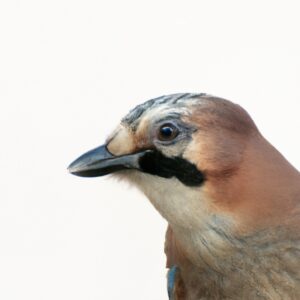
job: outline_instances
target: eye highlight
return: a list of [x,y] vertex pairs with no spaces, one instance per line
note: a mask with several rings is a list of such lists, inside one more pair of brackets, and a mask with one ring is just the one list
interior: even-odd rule
[[177,128],[172,124],[169,123],[161,125],[158,131],[158,139],[162,141],[170,141],[176,138],[179,132]]

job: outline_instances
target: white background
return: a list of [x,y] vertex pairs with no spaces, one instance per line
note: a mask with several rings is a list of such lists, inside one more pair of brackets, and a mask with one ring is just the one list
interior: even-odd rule
[[166,299],[163,245],[166,224],[142,194],[124,184],[104,178],[86,179],[68,175],[66,166],[81,153],[101,144],[123,115],[135,105],[153,97],[176,92],[206,92],[229,99],[240,104],[248,110],[265,136],[299,169],[300,165],[299,121],[300,95],[300,34],[299,1],[200,1],[140,1],[59,0],[45,1],[0,0],[0,128],[1,133],[0,164],[0,299],[64,299],[140,299],[151,300]]

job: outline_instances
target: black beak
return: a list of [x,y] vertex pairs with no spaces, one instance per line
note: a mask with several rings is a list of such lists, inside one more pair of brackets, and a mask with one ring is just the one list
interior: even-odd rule
[[188,186],[198,186],[202,184],[205,179],[203,173],[196,168],[198,167],[181,157],[166,157],[160,152],[154,149],[150,150],[150,149],[130,154],[115,156],[108,151],[106,145],[103,145],[84,154],[71,163],[68,169],[71,174],[83,177],[96,177],[105,175],[122,170],[133,169],[146,173],[166,178],[176,177],[179,180],[184,184]]
[[139,159],[144,155],[145,151],[132,154],[125,155],[119,156],[113,156],[107,149],[105,144],[84,154],[71,163],[68,169],[71,174],[83,177],[96,177],[106,175],[118,171],[126,169],[140,169],[139,164]]

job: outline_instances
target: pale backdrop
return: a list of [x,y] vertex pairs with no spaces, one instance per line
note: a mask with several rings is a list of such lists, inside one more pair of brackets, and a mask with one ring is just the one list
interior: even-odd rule
[[188,1],[135,1],[63,0],[41,1],[2,0],[0,4],[0,126],[1,133],[0,162],[0,299],[53,300],[106,299],[110,300],[131,299],[155,300],[166,299],[163,245],[166,223],[139,192],[123,184],[102,178],[90,179],[79,178],[69,175],[66,170],[67,165],[82,152],[101,144],[123,115],[135,105],[153,97],[176,92],[205,92],[230,99],[244,106],[250,113],[265,136],[299,169],[300,165],[299,121],[300,81],[299,1]]

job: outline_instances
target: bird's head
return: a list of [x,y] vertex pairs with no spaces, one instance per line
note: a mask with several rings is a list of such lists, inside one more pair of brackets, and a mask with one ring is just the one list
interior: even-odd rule
[[[253,265],[268,264],[273,254],[277,258],[285,252],[291,241],[299,233],[299,215],[300,173],[288,163],[281,154],[262,137],[251,118],[243,108],[229,101],[204,94],[173,94],[150,100],[136,107],[125,116],[117,128],[108,138],[105,144],[82,155],[69,166],[69,170],[72,174],[85,177],[92,177],[110,174],[128,180],[142,190],[156,208],[169,223],[165,246],[168,267],[179,266],[182,276],[191,278],[190,285],[195,286],[194,278],[200,275],[201,284],[215,278],[225,286],[232,282],[241,282],[244,288],[255,273],[265,273],[253,271]],[[295,265],[294,255],[289,260]],[[267,259],[256,260],[256,256],[263,257]],[[226,278],[229,271],[231,277]],[[214,282],[213,289],[217,286]]]
[[105,175],[113,173],[129,180],[137,185],[146,195],[163,216],[171,223],[178,224],[190,227],[201,221],[201,216],[208,214],[211,209],[217,209],[220,201],[226,202],[230,192],[226,190],[226,184],[238,173],[248,141],[254,135],[258,133],[255,125],[247,113],[240,107],[228,101],[203,94],[173,94],[150,100],[136,107],[125,116],[118,127],[108,138],[105,144],[82,155],[69,166],[69,170],[72,174],[85,177],[92,177]]
[[[215,222],[233,222],[238,218],[245,220],[251,218],[255,215],[255,224],[259,216],[262,221],[265,215],[269,211],[267,197],[264,193],[269,183],[281,185],[277,179],[270,179],[280,166],[271,166],[272,162],[279,154],[263,139],[252,120],[245,110],[229,101],[204,94],[173,94],[150,100],[136,107],[125,116],[118,127],[108,138],[105,144],[82,155],[69,166],[69,170],[72,174],[85,177],[92,177],[113,174],[127,179],[139,187],[168,222],[174,226],[189,228],[203,226],[203,222],[207,222],[208,218],[213,218]],[[260,196],[253,198],[253,190]]]

